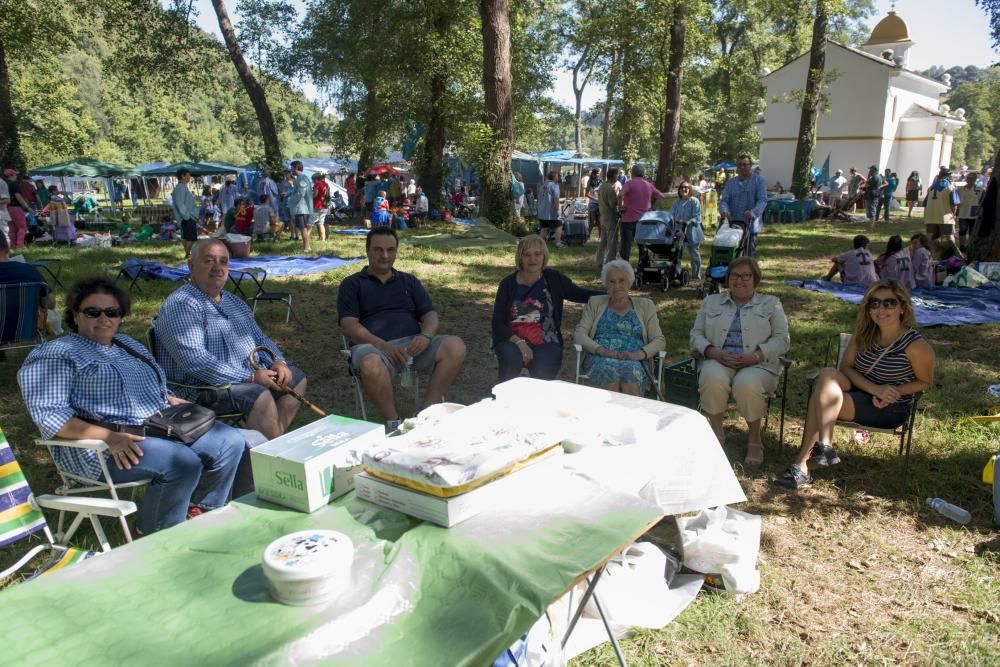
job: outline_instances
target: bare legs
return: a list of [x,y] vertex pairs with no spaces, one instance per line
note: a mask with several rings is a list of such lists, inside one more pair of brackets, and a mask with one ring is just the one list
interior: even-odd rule
[[794,463],[805,472],[813,444],[817,442],[831,443],[837,419],[853,419],[855,413],[853,400],[847,393],[851,387],[849,379],[841,372],[833,368],[824,368],[817,376],[807,410],[802,442]]
[[613,382],[605,385],[603,388],[607,390],[634,396],[641,396],[640,387],[639,383],[631,383]]
[[[295,398],[289,395],[282,396],[276,400],[269,391],[263,391],[255,402],[247,419],[247,428],[258,431],[270,440],[281,436],[288,428],[298,411],[300,404]],[[293,389],[301,395],[305,393],[308,380],[304,379]]]

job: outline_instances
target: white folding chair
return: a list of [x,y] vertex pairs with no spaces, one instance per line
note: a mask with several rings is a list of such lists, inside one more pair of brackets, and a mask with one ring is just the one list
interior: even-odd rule
[[[134,508],[134,502],[123,501],[119,497],[118,491],[127,488],[133,501],[137,490],[149,484],[150,479],[115,484],[112,480],[102,453],[108,449],[107,444],[100,440],[89,440],[37,439],[34,443],[48,448],[59,475],[63,482],[54,492],[59,496],[74,496],[99,492],[109,493],[111,502],[128,502]],[[88,449],[95,452],[102,471],[103,480],[96,480],[70,472],[61,467],[50,449],[54,446]],[[73,511],[70,502],[64,509],[54,508],[59,510],[56,535],[56,539],[65,542],[67,538],[63,532],[65,513]],[[132,542],[132,535],[124,514],[118,517],[126,542]],[[65,533],[71,534],[73,527]],[[64,498],[67,502],[73,499]]]
[[[341,354],[345,360],[352,386],[355,392],[356,404],[363,420],[367,421],[366,409],[364,399],[363,389],[359,377],[356,375],[351,362],[352,355],[350,342],[342,333],[341,338],[342,343]],[[419,375],[414,372],[413,393],[414,407],[420,406],[420,388]]]
[[41,531],[46,542],[32,548],[12,565],[0,573],[0,580],[5,579],[21,569],[42,552],[51,551],[53,557],[34,572],[33,578],[94,555],[91,551],[72,548],[58,544],[50,531],[42,509],[75,513],[76,517],[60,542],[67,543],[85,519],[89,519],[103,551],[108,552],[111,548],[100,522],[100,516],[123,518],[137,511],[134,502],[99,498],[74,497],[70,498],[52,495],[34,496],[22,471],[2,431],[0,431],[0,547],[6,547]]

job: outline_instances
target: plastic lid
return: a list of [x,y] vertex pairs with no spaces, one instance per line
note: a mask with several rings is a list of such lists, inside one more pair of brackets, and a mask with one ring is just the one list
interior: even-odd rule
[[353,544],[347,536],[336,531],[315,529],[290,533],[274,541],[263,552],[263,564],[267,576],[281,580],[298,580],[328,577],[350,567],[353,561],[354,549]]

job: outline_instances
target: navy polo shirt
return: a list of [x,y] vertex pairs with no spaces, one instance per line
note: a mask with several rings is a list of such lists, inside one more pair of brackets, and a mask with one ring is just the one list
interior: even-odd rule
[[434,310],[433,304],[419,280],[412,275],[393,269],[391,278],[385,284],[369,273],[367,267],[346,278],[341,284],[338,295],[338,323],[345,317],[354,317],[374,335],[387,341],[418,334],[420,330],[419,321],[425,314]]

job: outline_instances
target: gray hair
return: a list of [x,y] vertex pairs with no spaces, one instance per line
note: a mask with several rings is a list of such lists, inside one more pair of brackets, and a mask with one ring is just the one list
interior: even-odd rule
[[608,283],[608,277],[611,272],[616,270],[624,272],[627,276],[630,285],[634,283],[635,277],[635,273],[633,268],[629,262],[623,259],[615,259],[604,264],[601,271],[601,282],[607,289]]
[[219,245],[226,249],[228,255],[228,247],[221,239],[215,238],[210,238],[208,239],[202,239],[195,242],[192,247],[189,260],[193,262],[200,258],[201,254],[208,248],[215,245]]

